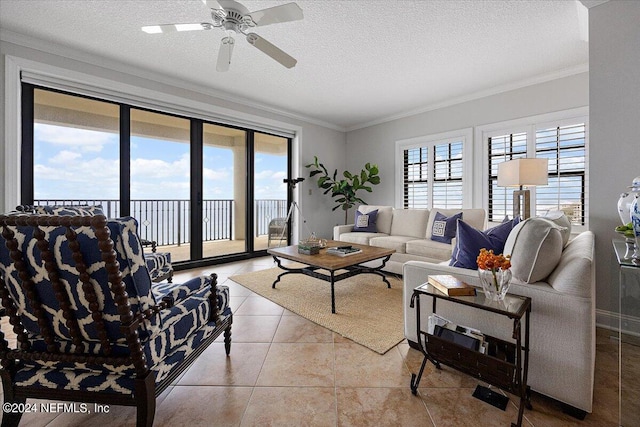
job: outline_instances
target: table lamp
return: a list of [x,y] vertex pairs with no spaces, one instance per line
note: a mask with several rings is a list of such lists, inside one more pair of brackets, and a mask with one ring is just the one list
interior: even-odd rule
[[[523,220],[530,216],[530,189],[523,189],[524,186],[530,187],[538,185],[547,185],[548,181],[548,159],[544,158],[522,158],[508,161],[498,164],[498,180],[497,185],[504,187],[520,187],[513,192],[513,214],[514,218],[520,214]],[[522,196],[524,200],[524,211],[521,215],[521,206],[520,199]]]

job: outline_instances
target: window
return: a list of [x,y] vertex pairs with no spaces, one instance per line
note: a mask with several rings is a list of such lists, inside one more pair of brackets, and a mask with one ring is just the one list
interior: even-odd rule
[[532,188],[531,197],[532,215],[544,215],[550,211],[563,210],[574,226],[586,226],[588,199],[586,181],[588,174],[587,168],[588,138],[588,108],[581,108],[573,110],[543,115],[505,123],[483,126],[476,129],[477,135],[485,141],[485,156],[484,196],[490,222],[500,222],[508,215],[512,216],[514,188],[497,187],[497,171],[499,163],[523,157],[534,157],[548,159],[548,184]]
[[415,208],[428,208],[428,182],[428,147],[419,147],[405,150],[404,151],[404,188],[403,207],[406,208],[410,207]]
[[424,208],[429,209],[435,207],[457,209],[461,209],[469,197],[470,190],[465,192],[466,183],[463,178],[465,169],[472,169],[465,163],[469,161],[471,156],[465,156],[466,141],[471,140],[471,130],[466,130],[396,142],[396,149],[397,169],[400,173],[397,182],[401,183],[396,199],[396,205],[405,208]]
[[536,189],[536,215],[543,215],[550,210],[560,210],[564,212],[573,224],[585,225],[585,141],[586,127],[584,123],[536,130],[536,157],[543,157],[549,159],[549,177],[547,186],[542,186]]
[[508,187],[497,187],[497,178],[498,165],[503,162],[519,158],[526,157],[527,147],[527,138],[525,132],[517,133],[496,136],[488,138],[489,183],[489,194],[488,221],[498,222],[503,220],[507,215],[511,215],[513,210],[513,192],[516,188]]
[[292,139],[250,129],[212,123],[200,118],[168,113],[22,83],[21,204],[102,204],[107,217],[130,215],[139,220],[138,232],[143,240],[155,241],[159,250],[172,253],[172,261],[202,265],[204,259],[242,257],[267,249],[269,219],[286,215],[289,196],[282,182],[289,174]]

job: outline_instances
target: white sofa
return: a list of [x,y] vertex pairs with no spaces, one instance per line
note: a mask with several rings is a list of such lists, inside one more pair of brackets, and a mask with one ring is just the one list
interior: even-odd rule
[[405,262],[413,260],[419,261],[438,262],[450,259],[455,242],[455,237],[450,245],[432,240],[432,228],[436,212],[439,212],[448,217],[462,211],[462,219],[469,224],[478,229],[484,229],[486,225],[486,211],[482,209],[396,209],[390,206],[361,205],[357,210],[366,214],[374,210],[378,210],[377,219],[377,232],[353,232],[354,224],[335,226],[333,232],[333,240],[359,244],[375,246],[396,250],[383,270],[397,274],[402,274],[402,267]]
[[[580,234],[560,249],[559,263],[545,279],[529,283],[513,278],[509,293],[532,297],[532,310],[530,318],[530,357],[528,383],[532,389],[585,412],[591,412],[593,391],[595,355],[595,285],[594,262],[594,234],[588,231]],[[410,308],[410,301],[414,288],[424,283],[430,275],[450,274],[479,287],[477,271],[448,266],[448,263],[412,262],[404,264],[404,308],[405,334],[411,345],[417,348],[415,308]],[[437,313],[456,323],[477,328],[490,335],[511,340],[512,323],[500,316],[463,306],[440,301],[438,305]],[[421,297],[421,313],[422,329],[427,327],[427,320],[433,308],[429,297]],[[511,261],[514,269],[518,260],[526,258],[513,252]],[[509,241],[516,228],[508,237],[505,253],[509,253]],[[537,257],[532,263],[540,263]]]

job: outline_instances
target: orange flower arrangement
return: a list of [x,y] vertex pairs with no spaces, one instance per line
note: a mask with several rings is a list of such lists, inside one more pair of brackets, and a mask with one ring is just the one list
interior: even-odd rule
[[482,248],[478,257],[477,258],[477,264],[479,268],[485,270],[489,270],[495,273],[498,269],[506,270],[511,267],[510,256],[498,255],[494,254],[493,250],[487,250],[484,248]]

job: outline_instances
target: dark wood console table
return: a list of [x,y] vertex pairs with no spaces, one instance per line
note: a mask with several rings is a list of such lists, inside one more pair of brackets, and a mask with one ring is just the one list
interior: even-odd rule
[[[527,384],[529,340],[529,326],[532,298],[508,294],[502,302],[488,301],[480,290],[475,296],[447,296],[430,285],[425,284],[414,289],[410,307],[416,307],[418,345],[424,357],[418,374],[412,374],[411,383],[411,392],[416,394],[427,360],[431,361],[439,370],[442,363],[520,397],[519,409],[517,423],[512,423],[512,427],[521,427],[525,405],[530,410],[530,390]],[[437,301],[441,299],[508,317],[513,320],[512,342],[502,340],[485,334],[484,339],[488,344],[487,355],[421,330],[420,309],[420,297],[432,297],[432,313],[436,313]],[[524,316],[524,331],[521,330]]]

